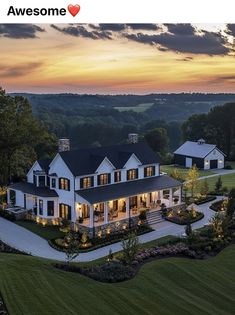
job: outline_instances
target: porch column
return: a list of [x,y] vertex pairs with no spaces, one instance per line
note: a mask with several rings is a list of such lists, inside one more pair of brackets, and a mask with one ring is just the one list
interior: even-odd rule
[[94,226],[94,217],[93,219],[94,212],[94,208],[93,204],[91,205],[90,206],[90,228],[93,228]]
[[104,205],[104,223],[107,224],[108,222],[108,211],[109,209],[108,202],[105,202]]
[[160,190],[158,193],[159,198],[161,201],[162,203],[163,195],[163,190]]
[[150,193],[147,193],[146,206],[146,207],[150,207]]
[[172,206],[173,204],[173,190],[171,187],[169,190],[169,206]]
[[126,218],[130,218],[130,208],[129,201],[129,197],[125,199],[126,207]]
[[182,202],[182,188],[180,185],[179,189],[180,193],[179,194],[179,204],[183,203]]

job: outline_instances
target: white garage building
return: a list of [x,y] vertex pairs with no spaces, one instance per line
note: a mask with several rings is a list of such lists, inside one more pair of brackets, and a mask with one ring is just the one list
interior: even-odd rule
[[207,144],[203,139],[199,139],[197,142],[187,141],[177,149],[174,153],[175,164],[190,168],[195,165],[200,169],[208,170],[209,169],[220,169],[224,168],[225,155],[222,151],[218,149],[216,145],[212,144]]

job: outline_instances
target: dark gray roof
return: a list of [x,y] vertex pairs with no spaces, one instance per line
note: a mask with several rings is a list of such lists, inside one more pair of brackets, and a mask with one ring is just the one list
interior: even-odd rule
[[120,169],[124,167],[125,164],[133,153],[134,153],[143,165],[147,164],[160,163],[160,159],[158,155],[145,143],[138,143],[136,144],[132,144],[116,145],[104,147],[100,147],[61,152],[59,153],[62,158],[74,176],[93,174],[97,169],[106,156],[116,169]]
[[204,158],[211,152],[215,149],[219,150],[223,155],[226,155],[215,146],[217,145],[204,143],[199,144],[198,142],[187,141],[179,147],[174,153],[175,154],[187,156],[192,157]]
[[140,180],[136,180],[122,183],[103,186],[82,190],[76,191],[77,194],[92,204],[125,197],[136,195],[142,193],[150,192],[155,191],[161,189],[165,189],[183,185],[182,183],[166,175],[162,176],[159,176],[147,178]]
[[56,191],[52,190],[47,187],[36,187],[34,184],[25,182],[19,182],[17,183],[12,184],[8,187],[10,188],[21,191],[21,192],[32,195],[42,197],[58,197],[58,193],[57,195]]
[[37,161],[42,169],[43,170],[44,170],[47,174],[49,170],[49,166],[52,161],[51,159],[45,158],[46,159],[41,159],[37,160]]

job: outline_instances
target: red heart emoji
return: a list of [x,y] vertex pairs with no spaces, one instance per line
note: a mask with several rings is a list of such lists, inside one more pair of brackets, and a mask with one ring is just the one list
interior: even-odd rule
[[70,14],[74,17],[77,15],[80,10],[80,5],[76,4],[76,5],[69,4],[71,5],[68,5],[68,10]]

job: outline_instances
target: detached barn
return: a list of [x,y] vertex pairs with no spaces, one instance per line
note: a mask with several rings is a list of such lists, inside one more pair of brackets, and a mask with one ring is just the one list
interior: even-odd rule
[[205,143],[204,139],[199,139],[197,142],[187,141],[182,145],[174,152],[175,164],[190,168],[195,164],[198,168],[207,170],[210,169],[220,169],[224,168],[224,164],[225,154],[214,145]]

